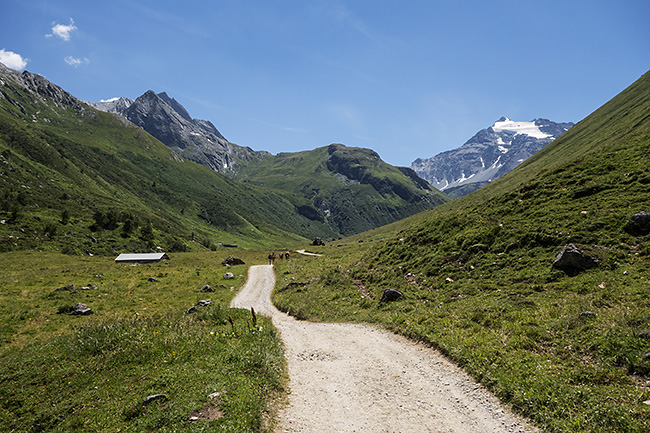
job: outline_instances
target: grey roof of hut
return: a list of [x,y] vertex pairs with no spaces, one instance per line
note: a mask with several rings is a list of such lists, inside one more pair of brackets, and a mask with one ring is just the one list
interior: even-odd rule
[[115,260],[115,262],[126,262],[145,263],[149,263],[158,262],[163,259],[170,260],[166,253],[145,253],[133,254],[123,253],[118,256]]

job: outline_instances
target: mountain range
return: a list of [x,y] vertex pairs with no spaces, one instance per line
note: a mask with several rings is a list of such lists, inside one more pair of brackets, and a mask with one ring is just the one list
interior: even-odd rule
[[506,117],[502,117],[491,126],[478,132],[459,148],[447,151],[430,158],[417,158],[410,167],[420,176],[436,188],[444,192],[453,198],[468,194],[486,185],[507,173],[561,135],[574,125],[570,122],[558,123],[545,119],[535,119],[529,122],[521,122],[513,121]]
[[[210,248],[222,243],[257,247],[291,245],[315,238],[333,239],[385,224],[443,203],[450,199],[417,177],[410,169],[393,167],[380,160],[377,154],[367,149],[348,148],[342,145],[328,146],[293,157],[288,153],[275,156],[230,143],[210,122],[193,119],[181,105],[164,93],[147,92],[133,101],[123,98],[104,103],[103,109],[115,113],[99,111],[42,77],[27,71],[20,73],[0,65],[0,222],[0,251],[36,248],[90,254],[112,254],[118,251],[176,250]],[[295,172],[291,182],[271,176],[283,170]]]
[[183,106],[164,92],[147,91],[135,100],[122,97],[90,105],[103,111],[116,113],[145,130],[183,157],[208,167],[236,180],[297,195],[308,202],[297,208],[304,216],[326,223],[336,232],[345,235],[354,234],[389,223],[448,201],[448,198],[417,176],[412,169],[393,167],[381,160],[378,154],[372,150],[335,144],[308,151],[275,155],[234,144],[225,139],[210,122],[192,118]]

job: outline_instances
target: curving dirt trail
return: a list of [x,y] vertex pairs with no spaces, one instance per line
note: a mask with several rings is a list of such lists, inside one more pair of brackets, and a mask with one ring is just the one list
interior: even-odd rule
[[288,365],[291,391],[288,405],[280,412],[277,432],[323,433],[436,432],[508,432],[512,433],[535,432],[539,431],[503,406],[479,384],[435,350],[393,334],[366,325],[314,323],[296,320],[274,308],[269,299],[275,280],[272,265],[251,266],[247,283],[231,304],[232,307],[249,309],[253,306],[257,312],[271,317],[284,342]]

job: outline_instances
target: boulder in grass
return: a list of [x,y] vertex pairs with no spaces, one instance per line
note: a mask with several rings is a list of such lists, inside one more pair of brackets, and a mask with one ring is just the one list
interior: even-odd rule
[[600,260],[589,255],[582,249],[573,244],[568,244],[560,251],[553,262],[553,267],[563,271],[570,275],[575,275],[580,272],[596,266],[599,264]]
[[244,265],[245,263],[244,261],[240,259],[233,256],[229,256],[222,261],[222,265],[227,266]]
[[88,315],[93,314],[93,310],[90,308],[85,304],[81,303],[76,303],[78,304],[74,305],[70,314],[75,315]]
[[75,315],[89,315],[94,313],[86,304],[80,303],[75,304],[77,305],[71,306],[60,307],[58,313],[61,313]]
[[646,235],[650,234],[650,212],[643,211],[632,215],[624,227],[625,231],[632,235]]
[[388,288],[386,288],[380,300],[380,303],[389,302],[391,302],[399,300],[403,295],[400,291],[394,289]]

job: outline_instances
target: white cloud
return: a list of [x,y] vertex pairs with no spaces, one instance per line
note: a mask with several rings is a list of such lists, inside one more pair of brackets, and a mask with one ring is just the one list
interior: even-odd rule
[[77,29],[72,18],[70,18],[70,23],[69,25],[53,23],[52,32],[51,34],[47,34],[46,37],[50,37],[55,36],[59,37],[65,41],[69,41],[71,37],[72,32]]
[[72,57],[73,56],[69,56],[64,59],[67,64],[71,66],[76,67],[80,66],[82,64],[88,64],[90,63],[88,59],[86,58],[81,59]]
[[0,62],[9,68],[17,70],[23,70],[26,66],[29,60],[24,58],[19,54],[11,51],[7,51],[4,49],[0,49]]

